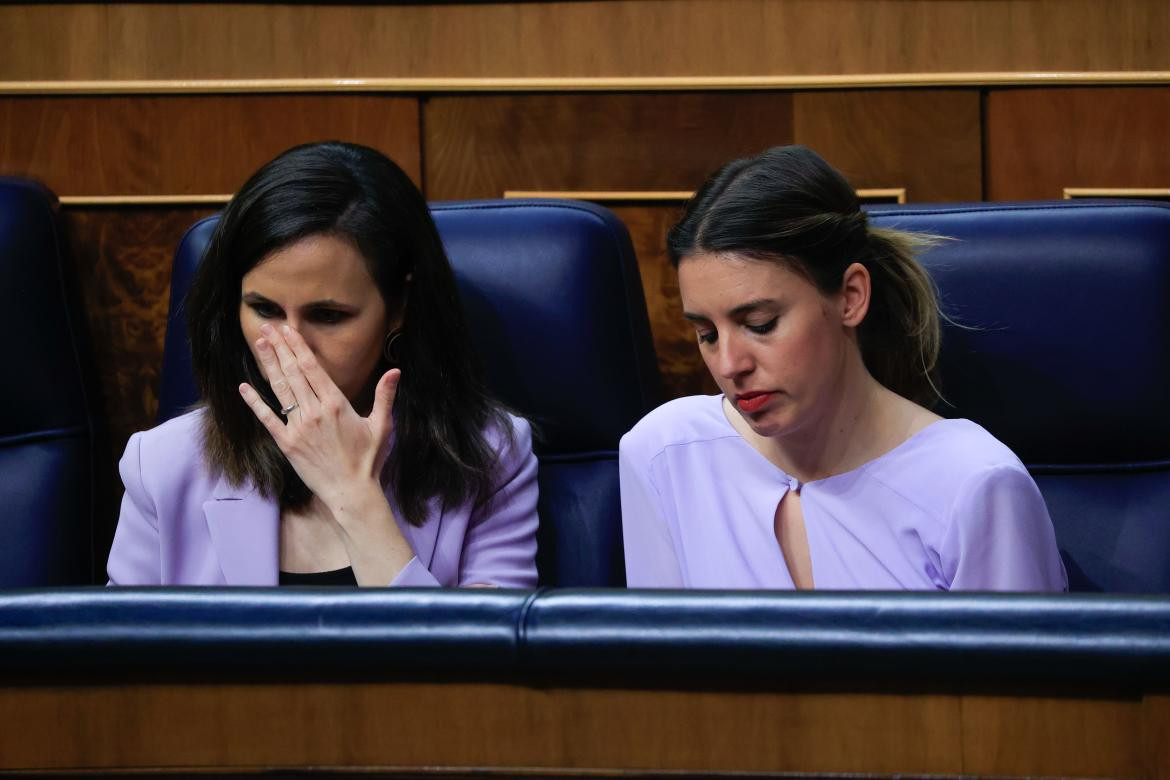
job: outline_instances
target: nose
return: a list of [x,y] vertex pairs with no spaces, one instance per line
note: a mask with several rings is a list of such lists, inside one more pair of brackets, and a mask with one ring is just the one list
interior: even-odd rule
[[754,359],[748,346],[733,333],[720,339],[717,343],[717,349],[712,368],[718,375],[727,379],[734,379],[750,372],[754,369]]
[[308,324],[296,314],[293,314],[288,316],[284,324],[286,324],[297,332],[312,352],[316,355],[315,335],[311,328],[304,327]]

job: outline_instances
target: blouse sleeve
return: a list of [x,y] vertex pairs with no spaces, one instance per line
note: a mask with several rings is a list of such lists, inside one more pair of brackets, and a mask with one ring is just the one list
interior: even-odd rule
[[143,486],[141,475],[141,434],[134,434],[129,440],[123,456],[119,463],[119,470],[125,489],[118,522],[107,565],[108,585],[157,585],[161,583],[161,552],[157,513],[153,501]]
[[1042,591],[1067,591],[1067,578],[1056,543],[1054,529],[1043,499],[1036,484],[1022,466],[1009,464],[990,468],[971,477],[962,486],[952,508],[947,529],[940,546],[940,559],[951,590]]
[[515,588],[532,588],[537,584],[536,558],[537,504],[538,495],[537,462],[532,450],[530,425],[522,418],[512,418],[513,432],[511,444],[504,440],[506,454],[501,461],[500,477],[495,492],[472,515],[465,540],[459,578],[459,586],[482,585]]
[[668,529],[661,499],[653,483],[649,463],[643,463],[636,456],[627,436],[623,438],[619,448],[620,493],[627,586],[633,588],[680,588],[685,587],[676,551]]

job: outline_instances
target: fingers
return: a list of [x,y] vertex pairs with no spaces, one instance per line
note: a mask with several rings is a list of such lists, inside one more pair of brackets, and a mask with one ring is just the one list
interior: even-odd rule
[[256,416],[278,443],[281,441],[281,437],[285,430],[285,423],[272,410],[256,390],[247,383],[239,385],[239,391],[244,400]]
[[323,401],[327,399],[339,401],[343,398],[343,394],[324,369],[307,343],[297,330],[286,325],[280,329],[282,335],[309,387],[318,399]]
[[270,341],[264,337],[256,341],[256,349],[260,367],[282,409],[294,404],[296,399],[289,383],[280,367],[278,358]]
[[392,412],[402,371],[396,368],[388,371],[381,378],[376,386],[373,406],[369,419],[374,429],[380,437],[388,436],[392,425]]
[[[300,362],[289,343],[288,336],[295,332],[287,326],[277,329],[265,323],[261,330],[269,348],[269,353],[274,355],[274,360],[264,366],[274,390],[283,407],[287,407],[294,403],[307,410],[315,408],[318,402],[318,397],[309,384],[301,367]],[[276,385],[282,379],[287,383],[288,393],[291,397],[287,400],[281,396]],[[258,350],[264,353],[263,345],[258,342]],[[311,351],[305,347],[305,351],[311,355]],[[312,362],[316,364],[315,357]]]

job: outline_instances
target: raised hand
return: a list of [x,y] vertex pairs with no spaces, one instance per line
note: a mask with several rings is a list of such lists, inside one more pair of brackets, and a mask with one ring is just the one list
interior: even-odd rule
[[260,329],[263,335],[255,344],[261,368],[282,408],[284,421],[274,413],[255,389],[246,383],[240,385],[241,395],[271,435],[307,487],[331,509],[369,495],[372,485],[380,491],[379,476],[389,451],[389,441],[393,425],[392,409],[401,372],[394,368],[382,376],[376,386],[373,407],[368,417],[361,417],[323,368],[301,335],[287,324],[278,328],[266,324]]

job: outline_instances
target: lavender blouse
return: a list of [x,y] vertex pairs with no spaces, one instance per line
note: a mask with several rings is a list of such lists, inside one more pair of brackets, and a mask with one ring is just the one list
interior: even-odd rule
[[854,470],[803,484],[776,467],[739,435],[724,416],[721,396],[694,396],[669,402],[643,418],[620,442],[621,496],[627,576],[629,587],[790,589],[794,586],[774,531],[775,510],[789,490],[799,490],[815,585],[817,589],[1062,591],[1068,582],[1042,495],[1022,464],[1010,450],[976,423],[961,419],[936,421],[892,450]]

